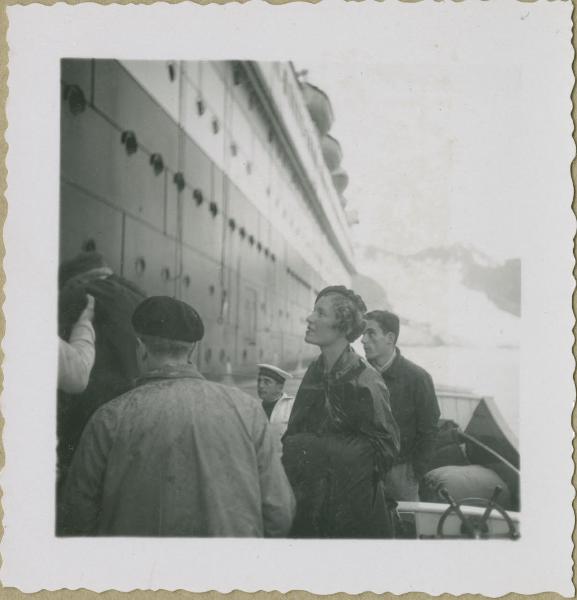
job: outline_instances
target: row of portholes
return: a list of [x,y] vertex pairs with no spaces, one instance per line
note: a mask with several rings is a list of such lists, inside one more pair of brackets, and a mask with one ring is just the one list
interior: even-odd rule
[[[137,276],[142,276],[146,270],[147,264],[144,257],[141,256],[135,259],[134,268]],[[82,242],[81,249],[86,252],[96,251],[96,242],[92,237]],[[161,278],[166,282],[171,280],[171,270],[167,267],[163,267],[161,270]],[[187,288],[189,288],[192,282],[190,275],[187,274],[182,277],[183,285]],[[279,308],[278,313],[279,317],[285,316],[287,318],[291,317],[290,313]],[[216,288],[214,284],[210,284],[208,290],[210,296],[214,296],[216,292]],[[263,301],[261,304],[261,310],[266,313],[266,305]],[[222,290],[225,295],[227,290]],[[304,322],[303,318],[300,322]]]
[[[82,90],[77,85],[64,85],[64,96],[69,102],[70,110],[74,115],[84,111],[87,102]],[[121,134],[121,142],[129,156],[137,152],[139,145],[136,134],[130,130],[123,130]],[[150,163],[156,176],[164,172],[165,166],[162,154],[154,152],[150,156]],[[180,171],[174,174],[173,180],[179,191],[183,190],[185,186],[184,176]],[[202,204],[204,198],[201,190],[195,189],[192,194],[198,205]],[[203,98],[198,98],[197,103],[197,111],[201,117],[206,109]],[[219,213],[218,205],[212,200],[209,204],[209,210],[214,218]],[[217,116],[212,119],[212,128],[214,135],[220,131],[220,126]],[[234,157],[238,154],[238,145],[232,141],[230,148]],[[245,166],[247,174],[251,174],[253,169],[251,161],[247,161]],[[275,137],[269,127],[268,139],[271,143]],[[168,68],[173,70],[170,81],[174,80],[174,64],[170,63]],[[291,177],[293,181],[297,181],[296,175],[291,171]],[[267,196],[271,194],[270,186],[267,186],[266,191]],[[298,235],[299,231],[291,222],[291,226]]]
[[[125,148],[127,155],[133,155],[138,151],[139,147],[138,139],[134,131],[128,130],[121,131],[121,143]],[[150,155],[149,162],[156,176],[160,175],[164,171],[165,167],[164,161],[162,154],[155,152]],[[175,172],[173,176],[173,182],[176,186],[179,192],[183,191],[186,185],[186,181],[182,172]],[[198,207],[204,203],[204,195],[201,189],[195,188],[191,193]],[[208,205],[213,218],[217,216],[219,209],[216,202],[210,201]],[[246,164],[246,170],[249,175],[252,171],[252,164],[249,160]],[[266,189],[267,196],[271,194],[270,185]],[[235,148],[235,155],[238,147],[233,143],[230,148]],[[282,216],[285,217],[285,211]],[[293,226],[292,220],[290,225]]]
[[[293,182],[298,182],[298,177],[290,165],[287,157],[279,144],[274,144],[277,155],[285,168],[289,173]],[[233,75],[232,79],[235,86],[248,82],[244,74],[242,65],[237,61],[233,61],[233,66],[232,71]],[[255,92],[252,89],[248,91],[249,100],[248,105],[249,110],[253,110],[256,107],[260,108]],[[275,142],[276,137],[272,126],[268,123],[266,139],[269,144]],[[199,96],[197,103],[197,112],[199,116],[203,115],[206,109],[204,100]],[[240,150],[238,144],[233,140],[229,147],[231,155],[234,157],[238,156]],[[219,133],[220,128],[218,119],[214,117],[212,123],[213,134]],[[245,164],[246,173],[249,175],[253,172],[253,163],[248,159]],[[271,191],[270,186],[266,186],[266,195],[270,197]],[[259,110],[264,120],[269,121],[262,115],[263,111]]]
[[[147,263],[145,258],[139,255],[134,262],[134,272],[138,277],[142,277],[147,267]],[[96,243],[93,238],[89,238],[82,243],[81,247],[83,251],[88,252],[96,251]],[[164,282],[168,282],[177,278],[172,276],[170,268],[165,266],[161,268],[160,274],[161,278]],[[182,281],[185,288],[190,288],[192,281],[190,275],[186,274],[182,277]],[[215,295],[216,289],[214,284],[210,284],[208,290],[211,297]],[[260,308],[266,313],[266,306],[263,302]],[[279,316],[283,315],[282,310],[279,310]],[[288,312],[286,314],[287,318],[291,317]],[[227,290],[222,290],[225,295]]]
[[[163,168],[162,156],[158,154],[153,154],[150,161],[157,175],[162,172]],[[242,66],[236,63],[233,66],[233,73],[238,74],[232,76],[236,86],[241,82],[242,78],[238,73],[242,72]],[[202,116],[206,111],[206,106],[203,99],[199,97],[196,103],[198,116]],[[184,178],[181,173],[176,173],[174,177],[175,182],[180,192],[184,187]],[[220,130],[220,124],[217,117],[213,117],[211,125],[214,135],[218,134]],[[232,156],[236,157],[240,151],[237,143],[233,141],[230,145],[230,151]],[[199,206],[203,200],[202,191],[195,189],[193,194]],[[209,206],[211,214],[215,217],[218,213],[218,206],[212,201]],[[169,63],[168,66],[170,80],[174,80],[175,72],[174,74],[175,67],[173,63]],[[291,172],[291,179],[294,184],[298,184],[298,178],[286,162],[285,167]],[[254,169],[251,161],[247,160],[245,166],[246,173],[250,175]],[[274,141],[274,134],[271,127],[269,127],[267,139],[270,144]],[[133,153],[137,147],[136,138],[132,132],[123,132],[123,136],[130,135],[134,138]],[[291,221],[290,226],[300,236],[300,230]],[[270,186],[266,186],[266,195],[270,197],[271,191]],[[129,149],[129,144],[126,144],[127,152],[132,153]],[[255,96],[251,91],[251,99]],[[253,107],[251,102],[250,109]]]
[[[134,154],[138,149],[138,142],[135,132],[128,130],[121,132],[121,142],[124,146],[128,155]],[[150,157],[149,161],[156,176],[160,175],[164,171],[165,167],[163,156],[159,153],[152,153]],[[173,183],[176,185],[178,192],[182,192],[187,184],[183,172],[175,172],[173,176]],[[192,196],[197,206],[203,205],[204,200],[203,191],[196,187],[192,192]],[[211,200],[208,204],[209,211],[214,219],[219,213],[218,204]]]
[[[142,276],[146,269],[147,265],[144,257],[141,256],[135,259],[135,272],[137,276]],[[171,272],[169,267],[162,267],[160,275],[162,280],[166,282],[177,278],[171,276]],[[182,277],[183,285],[187,288],[189,288],[192,282],[190,275],[187,274]],[[94,240],[89,240],[83,244],[83,249],[88,250],[89,248],[93,250],[96,248]],[[214,285],[212,283],[209,287],[209,292],[210,296],[214,296],[216,290]]]
[[[136,135],[133,131],[125,130],[121,134],[121,143],[125,148],[127,155],[131,155],[137,152],[139,145]],[[158,176],[164,171],[165,167],[163,156],[159,153],[154,153],[150,155],[149,162],[153,169],[154,173]],[[174,173],[172,182],[176,185],[178,192],[182,192],[186,186],[186,181],[183,173],[179,171]],[[204,196],[201,189],[195,188],[192,192],[192,196],[198,207],[204,203]],[[218,204],[211,200],[208,204],[209,211],[214,219],[218,215],[219,211]]]
[[[256,246],[258,252],[264,252],[265,257],[270,258],[272,262],[276,262],[276,255],[272,252],[259,241],[256,241],[254,236],[252,234],[248,234],[248,241],[251,246]],[[230,218],[228,222],[229,228],[234,232],[237,228],[236,222],[234,218]],[[239,235],[243,241],[247,237],[247,233],[245,228],[241,226],[238,230],[239,230]]]
[[[141,277],[146,269],[146,260],[142,257],[138,257],[135,261],[135,274]],[[167,282],[176,278],[171,278],[171,273],[169,267],[163,267],[161,270],[161,277],[163,281]],[[83,246],[84,251],[95,250],[96,246],[93,240],[88,240]],[[183,276],[182,280],[185,287],[189,288],[192,282],[191,278],[188,274]],[[279,317],[285,316],[288,320],[292,316],[288,311],[284,312],[280,308],[278,312]],[[211,297],[215,295],[216,289],[214,285],[210,283],[208,290]],[[260,304],[262,312],[266,313],[266,305],[264,302]],[[223,290],[223,294],[226,294],[226,290]],[[300,322],[304,322],[303,318]]]
[[[121,142],[124,146],[128,155],[134,154],[138,149],[138,141],[133,131],[124,130],[121,135]],[[162,155],[159,153],[153,153],[150,157],[149,161],[154,171],[155,175],[159,175],[164,171],[165,167]],[[173,182],[176,186],[179,192],[183,191],[186,185],[186,181],[182,172],[176,172],[173,176]],[[204,195],[201,189],[195,187],[192,192],[192,196],[197,206],[201,206],[204,201]],[[208,204],[209,211],[214,219],[219,213],[218,204],[211,200]],[[233,232],[237,226],[233,218],[229,219],[229,226]],[[300,232],[291,219],[290,226],[300,236]],[[249,161],[246,168],[249,174],[252,170],[252,165]],[[245,230],[241,227],[239,231],[242,238],[246,236]],[[254,245],[254,236],[249,235],[249,244]],[[260,253],[263,249],[262,245],[258,241],[257,248]],[[268,249],[264,248],[264,254],[268,257],[269,253]],[[271,260],[275,263],[276,257],[272,253]],[[286,211],[283,210],[282,218],[286,218]],[[267,194],[270,194],[270,187],[267,187]]]
[[[239,85],[243,82],[243,78],[240,64],[236,60],[233,69],[233,82],[235,86]],[[203,116],[206,111],[206,103],[200,93],[196,101],[196,108],[198,116]],[[176,66],[174,62],[171,61],[167,63],[168,75],[171,82],[174,82],[176,78]],[[249,93],[249,100],[248,104],[249,110],[253,109],[257,103],[256,94],[251,90]],[[215,115],[211,122],[212,131],[215,135],[219,133],[220,129],[220,124],[218,119]]]
[[[135,274],[140,277],[143,275],[146,270],[147,266],[146,259],[141,256],[135,259],[134,266]],[[160,271],[160,277],[164,282],[168,282],[175,279],[176,277],[172,275],[171,271],[169,267],[163,266]]]

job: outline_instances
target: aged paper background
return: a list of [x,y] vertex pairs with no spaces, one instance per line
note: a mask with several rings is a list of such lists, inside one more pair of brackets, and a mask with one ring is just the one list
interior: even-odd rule
[[[573,194],[569,168],[573,152],[570,92],[573,87],[570,2],[430,4],[373,3],[293,4],[280,8],[254,2],[246,5],[206,6],[157,4],[153,6],[39,5],[9,7],[8,179],[9,210],[5,227],[6,321],[3,409],[6,464],[2,477],[5,534],[2,543],[2,583],[28,591],[83,587],[98,591],[109,589],[272,590],[304,589],[318,593],[376,591],[501,595],[508,592],[531,593],[554,591],[571,596],[573,500],[570,417],[574,399],[571,308],[574,220],[570,207]],[[526,145],[519,177],[531,180],[531,191],[512,226],[523,231],[523,323],[521,376],[522,536],[520,542],[457,542],[361,541],[92,539],[59,541],[53,537],[53,512],[56,333],[56,276],[58,253],[59,58],[68,57],[301,60],[373,62],[409,62],[416,46],[430,48],[431,61],[448,60],[491,64],[500,60],[524,67],[517,101],[527,120]]]

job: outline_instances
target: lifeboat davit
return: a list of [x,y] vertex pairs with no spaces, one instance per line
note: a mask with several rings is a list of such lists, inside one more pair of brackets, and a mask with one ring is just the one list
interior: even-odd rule
[[347,187],[349,182],[349,178],[347,173],[340,167],[333,172],[332,173],[332,179],[336,190],[341,194],[342,194]]
[[330,172],[334,171],[339,167],[342,160],[342,150],[338,141],[330,135],[326,135],[321,138],[321,144],[324,160]]
[[317,87],[304,81],[301,85],[302,91],[308,111],[320,134],[322,136],[328,133],[334,121],[334,117],[332,107],[328,96],[321,90]]

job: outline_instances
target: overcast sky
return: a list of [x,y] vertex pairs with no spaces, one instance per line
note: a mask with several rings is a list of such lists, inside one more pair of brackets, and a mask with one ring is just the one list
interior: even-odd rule
[[[485,29],[486,45],[475,29],[467,28],[482,52],[474,53],[467,46],[458,22],[449,19],[439,20],[441,44],[413,43],[409,60],[403,58],[403,51],[392,51],[385,60],[374,62],[295,62],[298,69],[308,68],[308,80],[326,91],[331,99],[336,119],[331,133],[341,142],[344,155],[343,165],[351,177],[348,191],[349,205],[359,211],[360,223],[355,229],[355,239],[404,254],[432,246],[461,242],[474,246],[498,260],[522,255],[518,215],[526,202],[543,200],[536,195],[534,153],[542,134],[536,117],[540,103],[549,103],[545,74],[547,54],[567,48],[568,27],[559,28],[560,19],[544,19],[529,10],[517,10],[501,29]],[[543,60],[540,65],[532,60],[539,54]]]

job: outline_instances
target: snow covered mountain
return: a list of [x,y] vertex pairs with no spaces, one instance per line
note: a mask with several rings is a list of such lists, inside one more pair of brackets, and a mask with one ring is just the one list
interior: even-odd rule
[[501,264],[472,247],[457,244],[447,247],[430,248],[411,255],[401,255],[372,246],[357,247],[358,267],[360,272],[378,283],[388,304],[404,321],[402,335],[404,344],[429,345],[443,344],[494,347],[518,347],[520,331],[520,309],[521,267],[520,260],[513,259]]

